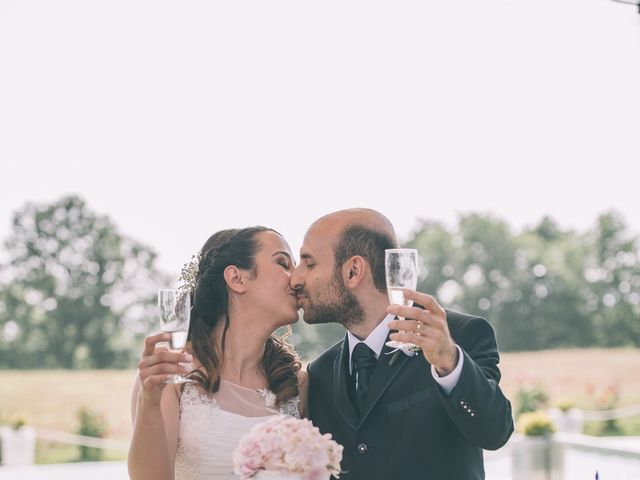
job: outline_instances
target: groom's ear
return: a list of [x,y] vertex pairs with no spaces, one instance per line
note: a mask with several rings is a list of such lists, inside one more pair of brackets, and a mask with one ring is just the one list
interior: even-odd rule
[[344,284],[350,288],[356,288],[363,281],[367,269],[367,265],[363,257],[359,256],[354,256],[345,261],[342,267],[342,273]]
[[246,276],[243,271],[235,266],[231,265],[225,268],[224,273],[224,278],[227,285],[233,292],[238,293],[244,293],[247,287],[246,284]]

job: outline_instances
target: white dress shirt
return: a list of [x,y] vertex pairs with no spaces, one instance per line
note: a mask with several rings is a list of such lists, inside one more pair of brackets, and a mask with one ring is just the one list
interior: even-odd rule
[[[363,342],[374,352],[376,359],[378,359],[385,344],[389,332],[388,323],[396,318],[394,315],[388,314],[380,323],[369,335]],[[448,396],[456,385],[460,377],[464,359],[461,349],[456,345],[459,353],[457,365],[451,373],[442,377],[438,375],[434,366],[431,366],[432,375],[436,381]],[[350,332],[347,331],[348,342],[349,346],[349,370],[351,374],[352,366],[351,357],[356,344],[362,342]]]

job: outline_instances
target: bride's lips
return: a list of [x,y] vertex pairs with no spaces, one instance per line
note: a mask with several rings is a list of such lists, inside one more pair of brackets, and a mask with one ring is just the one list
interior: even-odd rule
[[298,305],[299,302],[297,293],[295,292],[291,292],[288,294],[292,297],[292,301],[296,304],[296,308],[299,308]]

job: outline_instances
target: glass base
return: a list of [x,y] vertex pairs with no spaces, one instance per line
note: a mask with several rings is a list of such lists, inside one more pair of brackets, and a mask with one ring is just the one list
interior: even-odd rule
[[180,384],[188,382],[191,382],[191,380],[187,378],[180,375],[175,374],[171,374],[166,381],[167,384]]
[[387,342],[386,341],[385,345],[391,348],[398,349],[415,349],[419,348],[418,346],[412,343],[400,342],[401,341],[391,340]]

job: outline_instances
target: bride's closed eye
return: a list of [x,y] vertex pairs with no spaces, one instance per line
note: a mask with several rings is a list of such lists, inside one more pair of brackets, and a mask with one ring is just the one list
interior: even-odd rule
[[291,265],[289,260],[285,257],[280,257],[277,262],[280,265],[287,270],[289,270],[291,269]]

